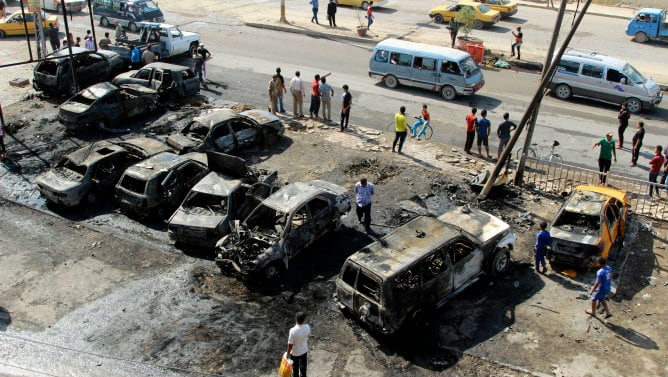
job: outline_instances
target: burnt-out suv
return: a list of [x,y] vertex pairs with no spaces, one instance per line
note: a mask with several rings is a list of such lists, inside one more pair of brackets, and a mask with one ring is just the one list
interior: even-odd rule
[[498,218],[483,211],[463,207],[454,209],[436,218],[421,216],[394,230],[379,240],[361,249],[347,258],[336,281],[338,303],[341,309],[349,310],[374,330],[387,334],[395,333],[408,320],[417,316],[424,311],[432,311],[443,306],[447,301],[477,281],[482,273],[488,273],[494,276],[501,275],[507,270],[516,238],[509,225]]

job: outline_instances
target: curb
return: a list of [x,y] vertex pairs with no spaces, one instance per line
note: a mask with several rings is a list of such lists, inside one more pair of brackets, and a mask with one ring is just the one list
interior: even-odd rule
[[[603,17],[613,18],[627,20],[630,18],[625,16],[609,14],[605,13],[588,11],[587,14]],[[537,8],[541,8],[547,10],[551,10],[558,11],[558,7],[547,7],[541,4],[537,4],[525,2],[520,3],[520,5],[528,7]],[[566,9],[566,13],[575,13],[576,10]],[[632,9],[631,7],[627,9]]]

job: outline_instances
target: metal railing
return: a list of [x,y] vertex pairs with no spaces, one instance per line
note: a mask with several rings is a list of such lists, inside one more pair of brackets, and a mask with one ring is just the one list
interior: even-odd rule
[[[539,190],[548,193],[568,197],[577,185],[598,185],[600,173],[597,171],[569,165],[550,162],[531,158],[526,159],[526,169],[524,175],[523,186]],[[655,192],[654,197],[649,196],[650,181],[643,180],[607,173],[606,180],[607,186],[626,191],[630,199],[630,209],[638,215],[646,216],[661,220],[668,220],[668,202],[666,196],[667,185],[656,184],[662,196],[658,198]]]

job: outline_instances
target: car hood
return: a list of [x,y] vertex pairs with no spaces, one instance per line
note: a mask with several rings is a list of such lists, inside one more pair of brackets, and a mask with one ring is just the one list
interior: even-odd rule
[[448,8],[452,6],[453,5],[439,5],[441,6],[437,6],[431,9],[430,13],[443,13],[448,12]]
[[117,81],[121,83],[126,81],[127,80],[133,80],[135,79],[130,76],[138,71],[129,71],[117,75],[112,81],[112,84],[117,85],[118,85]]
[[655,96],[660,94],[661,90],[658,84],[654,81],[650,79],[647,79],[642,85],[645,87],[650,95],[654,95]]
[[194,227],[201,228],[214,229],[224,220],[224,216],[218,215],[208,215],[190,214],[185,211],[180,207],[172,216],[173,217],[169,220],[169,224],[175,226]]
[[167,144],[179,151],[186,149],[194,148],[194,147],[198,146],[200,142],[180,133],[169,135],[167,139]]
[[600,237],[598,235],[580,234],[575,234],[564,230],[557,227],[553,227],[550,232],[553,240],[563,240],[575,243],[587,245],[597,245]]
[[61,192],[65,192],[75,188],[81,185],[83,183],[80,181],[75,181],[66,179],[56,174],[51,170],[50,170],[36,178],[36,182],[40,185],[44,186],[54,191]]

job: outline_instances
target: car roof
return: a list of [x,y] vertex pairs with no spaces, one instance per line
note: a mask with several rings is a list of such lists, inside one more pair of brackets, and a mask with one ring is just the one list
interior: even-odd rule
[[231,109],[225,108],[216,108],[208,111],[205,111],[198,116],[193,119],[193,120],[198,122],[209,127],[220,122],[236,117],[240,115]]
[[139,69],[150,68],[154,68],[173,71],[178,71],[189,70],[190,68],[191,67],[174,64],[162,62],[155,62],[143,66]]
[[420,216],[395,229],[380,239],[364,247],[347,258],[363,268],[370,270],[381,277],[387,278],[411,265],[428,253],[459,235],[459,231],[436,218],[425,216]]
[[640,14],[644,14],[657,15],[663,13],[664,11],[663,9],[653,8],[643,8],[636,12],[636,15]]
[[78,165],[91,165],[108,156],[126,151],[123,147],[114,144],[108,141],[105,140],[99,141],[83,147],[67,155],[67,158]]
[[254,109],[246,111],[240,113],[240,114],[251,118],[256,121],[260,125],[265,125],[270,123],[279,122],[280,124],[280,118],[273,114],[265,110],[257,109]]
[[[51,53],[46,57],[49,58],[56,57],[69,58],[69,48],[65,47],[57,51]],[[82,47],[71,47],[72,53],[73,55],[89,53],[92,52],[92,51]]]
[[581,213],[591,215],[597,215],[601,213],[603,207],[609,198],[614,198],[620,201],[625,205],[629,205],[629,201],[625,191],[606,187],[598,186],[583,185],[575,187],[576,189],[566,202],[564,206],[564,209],[570,212]]
[[126,174],[129,173],[134,176],[139,176],[149,178],[160,174],[182,164],[189,160],[194,160],[192,154],[181,155],[177,155],[171,152],[163,152],[135,164],[131,166],[126,170]]
[[456,207],[446,212],[438,217],[442,222],[449,224],[466,232],[471,236],[478,240],[479,243],[484,243],[510,228],[509,224],[499,218],[481,210],[472,208],[466,207]]
[[263,204],[274,209],[287,213],[297,208],[305,202],[315,196],[329,191],[324,188],[317,185],[311,181],[309,182],[297,182],[291,183],[283,187],[271,195],[263,201]]
[[115,143],[127,149],[131,149],[131,152],[135,153],[140,152],[144,156],[149,157],[158,154],[158,153],[170,151],[171,149],[168,145],[161,141],[154,139],[146,137],[140,137],[121,141]]
[[611,57],[599,52],[583,49],[571,48],[567,48],[562,56],[562,59],[567,58],[579,58],[588,61],[595,61],[603,63],[615,67],[621,71],[628,62],[619,58]]
[[84,97],[89,99],[94,100],[101,98],[115,91],[117,91],[120,89],[118,87],[108,82],[101,82],[103,83],[98,83],[90,86],[80,91],[80,95]]
[[203,193],[214,194],[222,196],[226,196],[235,191],[242,185],[241,180],[216,172],[211,172],[203,178],[193,187],[191,191]]
[[413,52],[419,51],[421,53],[432,53],[446,56],[459,61],[471,56],[467,53],[460,50],[442,46],[425,44],[423,43],[406,41],[397,39],[389,38],[377,43],[376,48],[381,48],[392,49],[397,52],[401,52],[401,50],[405,50]]

